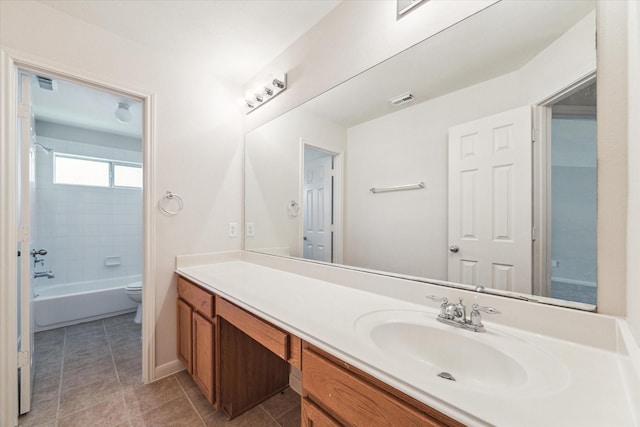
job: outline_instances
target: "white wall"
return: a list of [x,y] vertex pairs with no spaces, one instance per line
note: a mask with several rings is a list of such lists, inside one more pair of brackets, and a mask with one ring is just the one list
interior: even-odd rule
[[46,65],[102,82],[155,95],[156,184],[149,189],[157,201],[168,189],[177,193],[184,199],[184,211],[173,217],[158,215],[155,232],[156,264],[156,281],[147,284],[156,288],[156,362],[159,366],[176,360],[175,328],[176,323],[175,308],[176,290],[174,268],[176,254],[240,249],[240,238],[227,238],[227,222],[241,222],[242,178],[242,118],[237,109],[236,100],[241,91],[240,87],[215,77],[215,69],[203,69],[197,57],[170,56],[129,41],[102,29],[85,23],[35,1],[0,1],[0,46],[10,54],[33,59]]
[[640,343],[640,265],[638,261],[640,257],[640,119],[640,63],[640,2],[629,2],[628,21],[629,28],[628,47],[628,76],[629,80],[628,97],[629,179],[628,241],[627,302],[627,318],[638,343]]
[[289,217],[287,209],[290,202],[295,201],[301,205],[302,162],[301,139],[307,144],[336,153],[344,153],[346,145],[346,128],[297,110],[288,113],[253,131],[246,135],[245,182],[245,221],[255,224],[255,236],[246,236],[245,249],[274,250],[292,256],[302,256],[300,249],[302,241],[300,222],[303,216]]
[[[351,128],[348,132],[345,235],[345,264],[442,280],[447,280],[448,228],[447,193],[448,129],[453,126],[525,105],[533,104],[552,95],[595,69],[595,51],[592,43],[595,32],[595,13],[591,13],[518,70],[473,86],[430,100]],[[421,182],[427,182],[424,190],[393,193],[373,194],[366,190],[373,186],[388,186]]]
[[[627,19],[627,7],[630,2],[616,1],[600,1],[596,3],[598,20],[597,44],[598,48],[597,62],[598,74],[597,82],[598,158],[598,288],[597,296],[598,312],[625,316],[627,305],[627,251],[628,155],[628,120],[627,99],[629,92],[627,84]],[[632,263],[638,263],[633,258],[629,258]]]
[[[37,265],[36,271],[53,271],[55,279],[40,278],[35,282],[38,287],[66,283],[97,280],[142,274],[142,193],[140,189],[122,188],[110,188],[57,184],[53,183],[54,153],[47,153],[36,147],[36,212],[38,235],[38,246],[48,250],[44,266]],[[113,160],[141,163],[141,152],[100,146],[77,141],[52,138],[38,134],[37,141],[58,153],[71,154]],[[120,265],[107,265],[106,256],[120,256]]]

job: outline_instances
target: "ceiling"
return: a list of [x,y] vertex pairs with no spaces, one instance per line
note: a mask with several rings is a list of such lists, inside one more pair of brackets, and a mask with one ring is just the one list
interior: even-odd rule
[[[82,1],[41,0],[42,4],[152,49],[173,55],[197,55],[201,62],[214,64],[218,76],[243,85],[269,62],[294,42],[339,4],[341,0],[280,0],[138,1],[134,0]],[[34,79],[32,94],[33,111],[37,119],[137,138],[142,136],[142,104],[116,95],[58,79],[56,91],[41,90]],[[128,123],[120,123],[114,116],[118,103],[123,101],[131,105],[132,120]]]
[[[350,127],[399,110],[519,69],[577,23],[594,9],[594,1],[532,1],[510,0],[497,3],[471,17],[374,67],[308,102],[302,106],[304,110],[345,126]],[[392,106],[388,100],[409,92],[414,96],[414,100],[399,106]]]
[[39,0],[43,4],[147,47],[173,55],[195,55],[203,65],[214,64],[217,76],[239,84],[244,84],[279,54],[292,44],[338,5],[342,0],[196,0],[186,1],[157,0],[151,1],[133,0],[85,1],[69,0]]

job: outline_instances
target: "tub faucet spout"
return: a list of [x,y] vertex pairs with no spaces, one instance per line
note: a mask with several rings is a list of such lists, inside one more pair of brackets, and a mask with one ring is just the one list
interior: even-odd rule
[[51,270],[47,272],[43,271],[44,272],[34,272],[34,278],[38,278],[45,277],[49,279],[55,278],[55,276],[52,272]]

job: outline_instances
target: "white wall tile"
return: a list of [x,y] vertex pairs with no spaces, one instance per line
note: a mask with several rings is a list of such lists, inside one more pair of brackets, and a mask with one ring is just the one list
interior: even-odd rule
[[[38,266],[37,270],[52,270],[56,277],[45,282],[51,284],[104,279],[141,273],[142,233],[142,193],[138,190],[91,187],[53,184],[53,156],[38,153],[36,160],[36,210],[38,230],[38,243],[49,250],[44,267]],[[141,153],[103,147],[52,138],[38,137],[38,142],[59,152],[126,161],[141,162]],[[105,266],[105,256],[121,255],[121,266]]]

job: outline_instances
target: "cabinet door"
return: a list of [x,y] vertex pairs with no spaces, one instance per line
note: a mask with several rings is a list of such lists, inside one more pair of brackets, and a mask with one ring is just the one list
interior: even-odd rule
[[189,373],[192,373],[192,308],[182,300],[178,298],[177,303],[177,353],[179,358],[183,363]]
[[302,400],[301,417],[301,423],[302,427],[340,427],[340,424],[308,400],[303,398]]
[[214,377],[214,324],[196,312],[193,312],[192,334],[193,340],[193,350],[192,348],[193,360],[192,366],[193,368],[192,375],[195,381],[203,393],[212,404],[215,400]]

